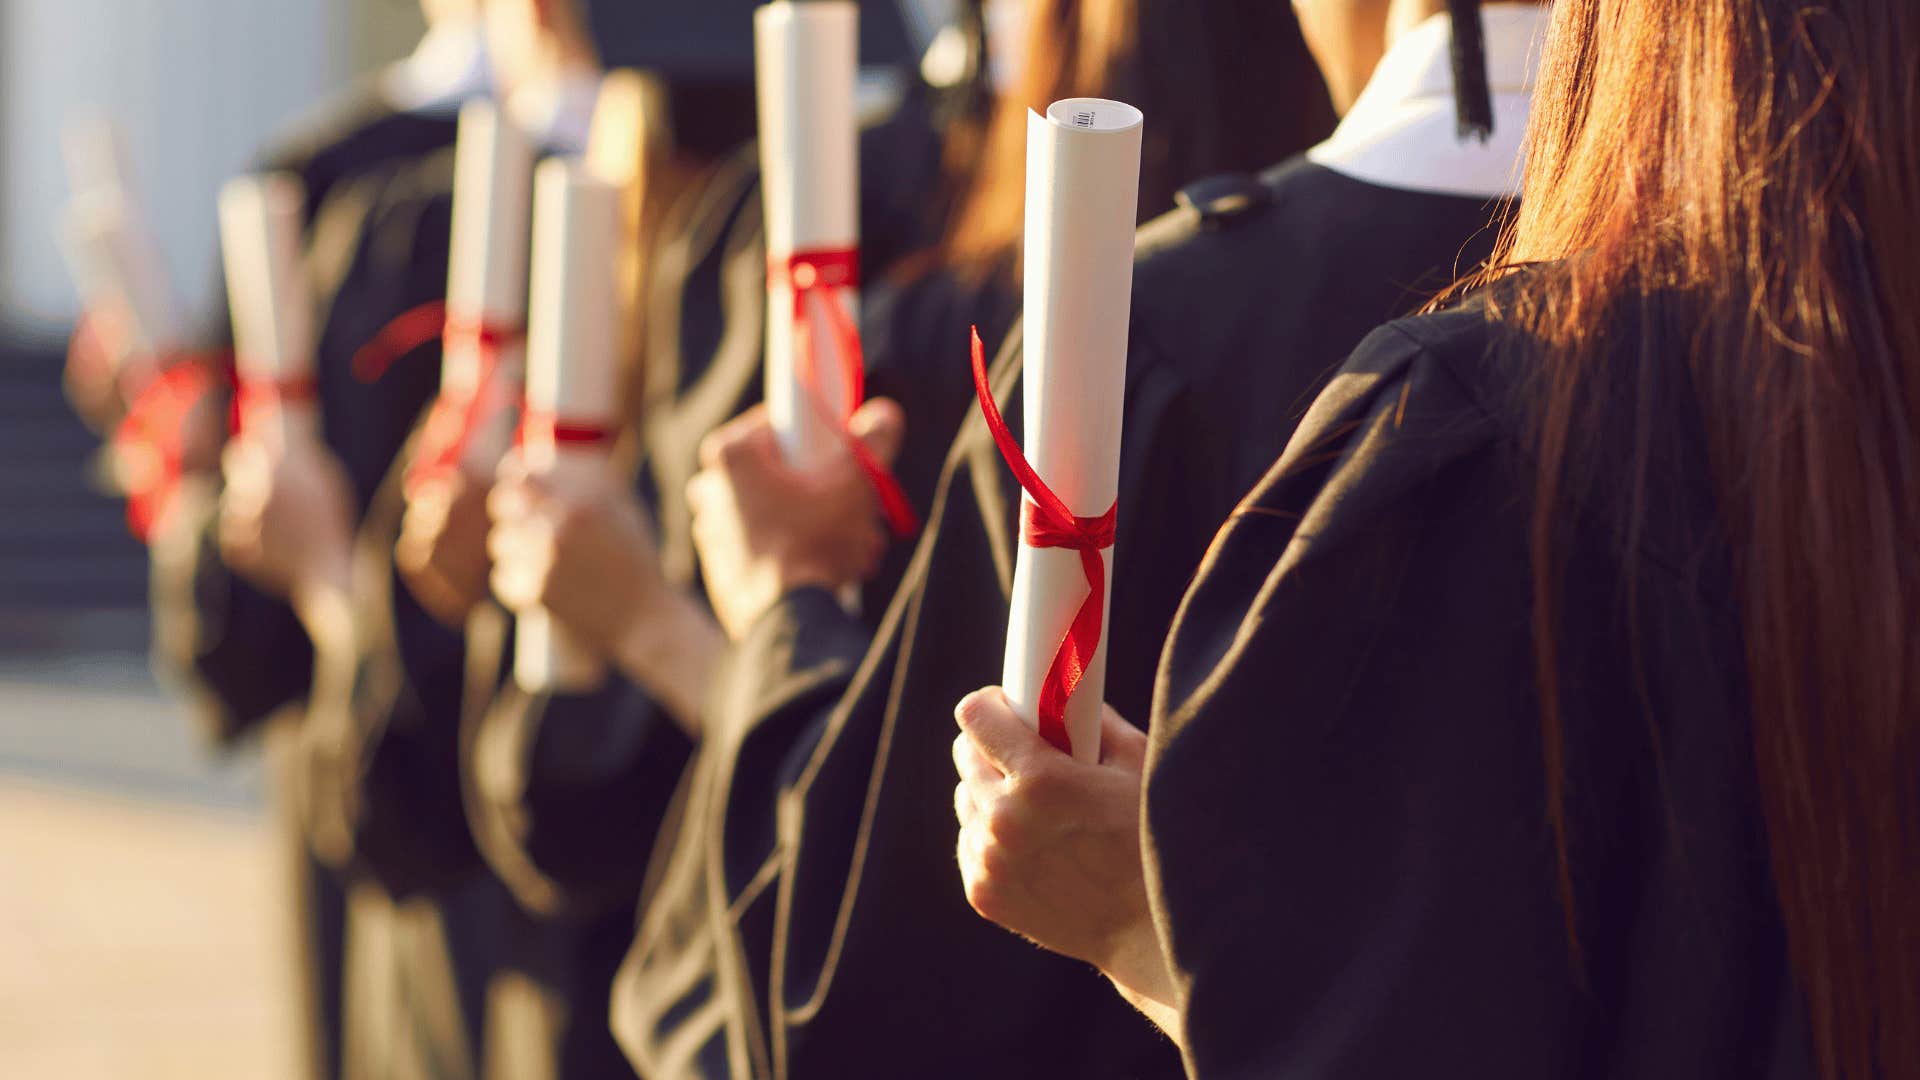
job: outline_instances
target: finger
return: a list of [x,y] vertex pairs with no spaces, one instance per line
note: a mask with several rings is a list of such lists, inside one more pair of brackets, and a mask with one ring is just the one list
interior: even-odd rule
[[724,474],[715,470],[707,469],[698,473],[688,481],[685,491],[685,496],[691,516],[697,521],[706,516],[723,504],[728,486],[728,482]]
[[513,568],[502,562],[496,562],[488,580],[488,589],[501,604],[511,610],[519,609],[518,595],[515,585]]
[[1051,751],[1038,735],[1028,727],[1014,710],[999,687],[990,687],[970,693],[956,708],[955,717],[963,731],[970,735],[981,753],[1007,777],[1016,777],[1029,769],[1038,754]]
[[1101,715],[1102,734],[1101,751],[1102,764],[1123,768],[1132,773],[1143,773],[1148,742],[1147,734],[1123,718],[1109,705],[1103,705]]
[[854,413],[848,422],[849,431],[861,440],[881,464],[890,466],[897,457],[904,441],[906,420],[904,412],[897,402],[884,398],[874,398],[863,403]]
[[522,476],[496,483],[488,494],[486,503],[487,515],[494,523],[521,521],[533,516],[543,501],[544,491],[533,477]]
[[757,405],[712,431],[701,442],[697,458],[703,468],[717,468],[738,448],[763,434],[771,436],[771,425],[766,406]]
[[495,525],[488,531],[485,545],[489,558],[496,564],[516,562],[520,552],[526,548],[526,542],[523,531],[518,522],[504,522]]
[[952,758],[957,772],[964,782],[987,784],[1004,781],[1005,773],[979,749],[972,736],[963,731],[955,737],[952,747]]
[[974,815],[975,809],[968,784],[963,782],[956,785],[954,792],[954,808],[957,821],[964,828]]
[[496,467],[494,477],[495,483],[516,483],[525,479],[529,475],[524,458],[518,449],[511,449],[503,456]]

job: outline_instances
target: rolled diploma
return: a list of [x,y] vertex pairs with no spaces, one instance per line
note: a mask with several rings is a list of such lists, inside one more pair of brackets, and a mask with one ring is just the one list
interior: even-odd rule
[[62,149],[72,191],[79,193],[98,188],[108,188],[125,193],[133,191],[133,175],[124,131],[110,115],[104,112],[83,112],[69,117],[61,132]]
[[77,194],[66,209],[63,222],[63,246],[88,310],[105,312],[127,336],[124,351],[114,358],[118,366],[132,360],[150,361],[178,347],[182,337],[179,310],[157,242],[122,189],[98,185]]
[[[531,292],[526,394],[529,413],[553,415],[568,423],[611,425],[616,415],[618,323],[616,264],[621,233],[619,188],[592,176],[579,160],[551,159],[541,164],[535,173]],[[592,689],[605,679],[603,661],[573,639],[544,610],[518,613],[515,679],[527,691],[576,691]],[[530,431],[522,450],[528,468],[561,489],[592,490],[605,481],[607,462],[604,448],[561,445],[540,436]]]
[[[460,113],[456,147],[447,307],[452,318],[477,319],[486,326],[505,328],[521,327],[526,320],[528,288],[528,233],[535,152],[528,137],[490,102],[476,101],[464,105]],[[451,337],[443,354],[440,394],[451,401],[464,403],[482,391],[483,355],[469,334]],[[512,441],[513,411],[501,409],[484,430],[473,433],[466,446],[464,465],[488,476]],[[524,376],[525,340],[513,335],[500,343],[495,379],[517,386]]]
[[[314,374],[314,314],[302,253],[304,188],[298,177],[282,173],[239,177],[229,181],[219,194],[219,214],[222,248],[235,343],[235,362],[240,381],[270,385],[310,384]],[[311,400],[295,400],[243,417],[243,424],[283,451],[302,439],[318,439],[317,415]]]
[[[796,252],[858,248],[858,141],[855,99],[858,65],[858,9],[850,0],[778,0],[755,12],[756,62],[763,203],[770,263],[780,263]],[[838,437],[819,408],[810,403],[796,373],[792,289],[783,283],[768,287],[766,393],[771,423],[789,460],[804,466],[839,448]],[[843,415],[848,407],[826,313],[812,313],[813,355],[826,410],[833,416]],[[859,312],[854,292],[840,294],[857,326]]]
[[[1112,506],[1117,492],[1142,126],[1141,112],[1123,103],[1094,99],[1068,99],[1051,105],[1046,117],[1029,114],[1024,289],[1024,389],[1025,453],[1039,476],[1078,517],[1096,517]],[[1053,658],[1089,591],[1080,553],[1065,549],[1032,549],[1022,542],[1017,553],[1002,685],[1014,708],[1037,727],[1037,702]],[[1107,650],[1104,626],[1100,645],[1067,706],[1066,724],[1076,760],[1097,761]],[[1110,549],[1104,554],[1109,602],[1113,566]]]

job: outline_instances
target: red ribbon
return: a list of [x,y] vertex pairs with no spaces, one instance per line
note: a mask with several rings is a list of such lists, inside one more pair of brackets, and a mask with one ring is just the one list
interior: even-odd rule
[[[208,364],[195,358],[175,361],[150,378],[134,398],[110,439],[113,455],[123,466],[121,478],[127,485],[127,525],[134,536],[145,544],[163,512],[179,489],[185,475],[186,426],[191,413],[216,385]],[[136,463],[141,467],[128,476],[128,464]]]
[[246,428],[246,418],[261,411],[283,409],[290,404],[310,403],[316,399],[319,385],[311,376],[280,380],[255,379],[243,377],[238,374],[242,366],[236,361],[234,390],[230,420],[231,430],[237,434]]
[[616,433],[608,426],[596,422],[559,417],[555,413],[528,408],[523,414],[515,441],[523,445],[530,442],[546,442],[558,446],[578,446],[582,447],[603,446],[613,441]]
[[1071,753],[1071,739],[1065,723],[1066,706],[1096,653],[1102,635],[1105,593],[1105,568],[1102,552],[1114,544],[1118,501],[1099,517],[1079,517],[1043,482],[1013,438],[995,402],[988,380],[984,348],[976,327],[971,337],[971,357],[976,394],[983,414],[1001,454],[1025,493],[1022,503],[1022,541],[1031,548],[1057,548],[1079,551],[1090,590],[1058,648],[1042,685],[1038,706],[1038,733],[1060,751]]
[[437,339],[445,346],[468,345],[481,360],[475,392],[466,398],[437,396],[424,422],[420,445],[407,471],[405,483],[409,491],[428,479],[454,470],[464,458],[473,437],[514,400],[497,383],[499,359],[503,349],[524,339],[524,327],[491,323],[479,318],[450,315],[444,300],[420,305],[396,317],[352,358],[354,376],[364,382],[377,381],[400,358]]
[[[771,257],[768,269],[769,285],[792,288],[796,375],[811,404],[837,432],[876,496],[887,524],[897,537],[906,538],[919,531],[920,521],[895,477],[847,427],[853,413],[864,400],[864,360],[860,334],[839,293],[859,286],[859,257],[857,249],[801,251],[785,258]],[[840,364],[845,410],[837,415],[828,406],[813,353],[813,300],[824,311]]]

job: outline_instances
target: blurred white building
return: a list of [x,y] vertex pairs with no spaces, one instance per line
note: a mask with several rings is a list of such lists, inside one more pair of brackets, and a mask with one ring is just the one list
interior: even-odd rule
[[409,0],[0,0],[0,322],[31,331],[60,331],[75,313],[76,299],[53,231],[69,187],[60,134],[68,120],[95,111],[113,118],[125,133],[135,186],[160,238],[182,298],[196,311],[214,286],[215,192],[222,181],[242,168],[267,137],[361,69],[404,53],[412,44],[420,15]]

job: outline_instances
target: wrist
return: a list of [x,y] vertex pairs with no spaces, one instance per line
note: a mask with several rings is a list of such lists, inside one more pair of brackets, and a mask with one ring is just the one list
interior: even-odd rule
[[1144,913],[1110,941],[1096,965],[1122,993],[1138,1007],[1143,1002],[1152,1002],[1178,1011],[1177,988],[1151,917]]
[[712,615],[682,589],[664,588],[635,610],[614,643],[613,658],[624,674],[664,706],[683,730],[697,738],[712,671],[728,645]]
[[329,557],[297,573],[289,584],[288,599],[318,652],[333,652],[349,646],[352,638],[353,614],[350,559],[344,553],[336,557]]

